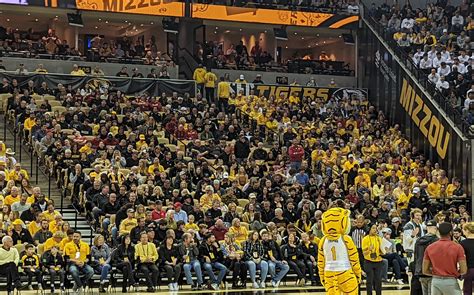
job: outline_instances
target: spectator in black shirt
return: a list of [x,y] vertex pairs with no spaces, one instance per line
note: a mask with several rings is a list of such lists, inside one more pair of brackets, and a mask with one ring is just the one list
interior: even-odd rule
[[172,236],[168,236],[165,241],[159,249],[160,265],[165,269],[168,281],[168,286],[170,291],[178,291],[178,282],[181,272],[182,267],[181,256],[180,258],[178,247],[174,245],[174,240]]
[[143,74],[140,72],[139,72],[138,68],[133,68],[132,71],[132,78],[144,78]]
[[129,75],[127,71],[127,67],[125,66],[115,75],[118,77],[129,77]]

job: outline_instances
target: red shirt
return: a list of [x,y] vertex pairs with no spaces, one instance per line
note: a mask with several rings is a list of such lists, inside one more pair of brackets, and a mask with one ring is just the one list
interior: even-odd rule
[[153,210],[152,213],[152,220],[157,220],[162,219],[166,217],[166,212],[164,210],[156,211],[158,210]]
[[304,154],[304,150],[302,146],[300,145],[293,145],[289,147],[288,151],[289,157],[291,162],[301,162],[303,158]]
[[441,239],[428,246],[425,251],[424,256],[424,260],[429,260],[431,263],[433,276],[448,277],[454,277],[456,278],[460,276],[460,274],[457,267],[457,263],[460,261],[466,260],[465,252],[462,246],[446,238],[441,238]]

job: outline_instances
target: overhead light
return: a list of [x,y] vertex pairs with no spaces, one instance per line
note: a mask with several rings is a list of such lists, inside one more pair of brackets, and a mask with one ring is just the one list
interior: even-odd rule
[[153,20],[152,22],[150,22],[151,25],[155,25],[154,24]]
[[98,26],[95,26],[95,29],[98,29]]
[[297,32],[294,32],[294,35],[297,35]]
[[10,19],[7,19],[7,22],[10,22]]
[[214,34],[217,34],[217,31],[214,31]]
[[265,30],[264,33],[267,33],[267,30]]
[[35,20],[35,22],[38,22],[39,21],[37,17]]
[[342,35],[337,36],[340,38],[342,38]]
[[303,40],[306,38],[302,37],[300,38]]
[[28,16],[32,15],[30,14],[32,13],[27,13]]
[[323,41],[323,45],[324,44],[327,42]]
[[308,45],[308,49],[309,48],[312,46]]
[[319,34],[315,35],[319,37]]
[[126,23],[128,23],[128,20],[123,21]]
[[288,49],[288,46],[285,46],[286,49]]
[[239,31],[242,31],[242,28],[240,28]]
[[103,20],[101,19],[100,17],[98,20],[99,22]]
[[55,18],[59,18],[58,14],[57,16],[56,14]]
[[230,30],[226,30],[225,33],[230,33]]
[[218,27],[216,25],[215,29],[218,30]]
[[143,27],[144,25],[145,24],[140,24],[140,27]]
[[107,24],[110,22],[107,20],[104,22]]

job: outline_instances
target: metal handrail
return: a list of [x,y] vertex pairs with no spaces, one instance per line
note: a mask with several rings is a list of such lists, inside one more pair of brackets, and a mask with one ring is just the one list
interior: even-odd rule
[[428,75],[418,67],[406,52],[400,48],[390,33],[386,29],[386,27],[382,26],[378,21],[368,14],[368,8],[362,3],[364,9],[361,14],[362,18],[373,27],[376,32],[389,46],[401,61],[409,70],[413,74],[417,80],[429,94],[431,97],[446,114],[446,115],[462,132],[467,137],[472,138],[474,135],[470,133],[470,126],[463,118],[462,112],[454,107],[449,102],[449,98],[439,91],[436,88],[428,79]]

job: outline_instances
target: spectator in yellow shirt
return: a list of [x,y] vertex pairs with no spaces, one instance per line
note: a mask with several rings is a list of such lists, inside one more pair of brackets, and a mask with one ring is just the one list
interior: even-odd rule
[[233,235],[237,244],[242,245],[247,239],[248,235],[248,231],[246,227],[241,225],[240,223],[240,219],[235,217],[232,221],[232,225],[229,229],[229,233]]
[[134,218],[135,214],[135,210],[133,208],[129,208],[127,211],[127,218],[121,221],[119,228],[119,234],[122,236],[130,233],[131,230],[138,225],[138,222],[136,218]]
[[6,205],[10,206],[14,203],[20,201],[21,196],[19,193],[19,188],[15,186],[14,186],[11,188],[10,195],[7,195],[4,200],[4,205]]
[[432,180],[428,185],[427,189],[428,195],[432,198],[439,198],[440,196],[441,189],[441,185],[442,184],[438,183],[438,180],[436,176],[434,176],[433,175]]
[[29,176],[27,171],[26,170],[21,168],[21,164],[20,163],[16,163],[14,167],[14,170],[10,171],[8,177],[9,180],[13,180],[16,182],[21,182],[22,179],[25,178],[28,180],[29,180]]
[[153,292],[158,283],[159,270],[156,262],[158,259],[158,252],[154,243],[148,241],[148,237],[147,233],[143,232],[140,236],[140,243],[135,245],[135,258],[139,263],[138,265],[140,272],[144,273],[147,280],[147,292]]
[[[90,249],[89,245],[81,240],[81,233],[77,231],[73,235],[73,241],[66,244],[64,250],[64,255],[69,257],[69,272],[74,280],[76,291],[79,290],[79,293],[81,293],[80,291],[84,286],[88,286],[88,282],[94,274],[94,269],[88,264],[88,257],[90,254]],[[81,279],[81,275],[84,277]]]
[[204,86],[206,79],[205,81],[206,69],[201,65],[203,64],[199,64],[197,68],[195,70],[193,74],[193,80],[195,80],[199,91],[200,92],[202,96],[204,92]]
[[218,98],[218,106],[220,110],[224,112],[228,110],[228,107],[230,95],[230,86],[229,82],[225,81],[225,77],[221,77],[217,87],[218,88],[217,92]]
[[73,69],[70,74],[74,76],[85,76],[86,74],[83,70],[79,68],[77,64],[74,64],[73,67]]
[[[51,238],[47,239],[45,243],[44,242],[43,251],[45,252],[50,250],[53,246],[57,246],[59,250],[60,249],[61,249],[61,242],[62,242],[64,237],[64,233],[59,231],[57,232],[55,232]],[[63,251],[65,249],[63,248],[62,248]]]
[[63,219],[61,215],[59,214],[58,214],[54,216],[54,220],[49,223],[49,232],[50,230],[53,234],[61,230],[63,223]]
[[157,170],[161,173],[165,171],[164,167],[160,164],[160,161],[158,157],[154,158],[153,164],[148,167],[148,173],[152,175],[154,174],[155,169],[159,169]]
[[217,81],[217,77],[209,68],[204,77],[205,81],[206,100],[209,102],[214,102],[215,96],[215,89]]
[[214,189],[211,185],[207,185],[209,186],[206,186],[206,193],[201,196],[200,200],[200,204],[202,208],[203,211],[206,211],[212,207],[212,204],[214,200],[218,200],[220,203],[221,199],[220,196],[216,193],[214,193]]
[[24,137],[25,141],[28,141],[29,135],[30,137],[31,130],[36,124],[36,117],[34,113],[35,112],[31,112],[29,117],[24,121]]

